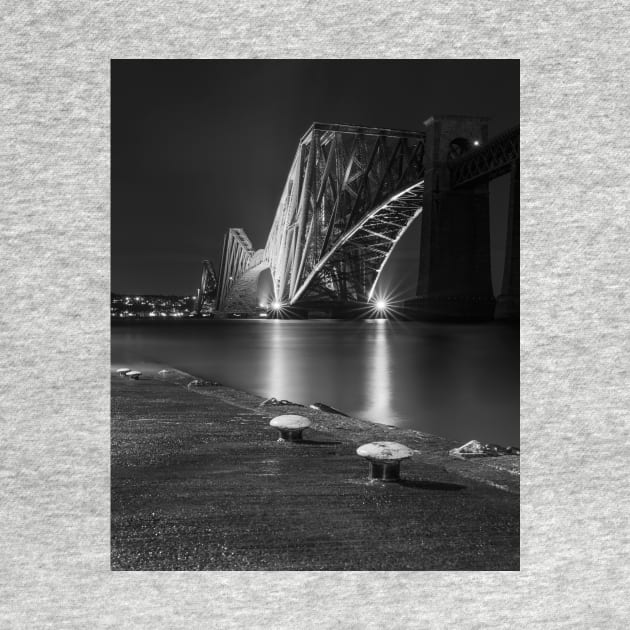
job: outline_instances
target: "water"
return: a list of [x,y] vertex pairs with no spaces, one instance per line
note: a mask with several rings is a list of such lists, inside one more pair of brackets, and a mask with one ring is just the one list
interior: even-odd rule
[[134,361],[154,362],[172,366],[198,376],[261,395],[306,404],[322,402],[354,416],[381,423],[420,430],[463,442],[471,439],[508,445],[519,445],[519,335],[516,327],[499,324],[458,325],[378,320],[349,321],[329,320],[292,321],[272,320],[190,320],[184,321],[115,323],[112,327],[112,363],[132,365]]

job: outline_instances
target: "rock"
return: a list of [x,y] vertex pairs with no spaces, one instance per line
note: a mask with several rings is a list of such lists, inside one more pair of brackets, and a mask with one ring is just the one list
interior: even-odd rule
[[187,384],[187,388],[189,389],[197,387],[218,386],[221,384],[215,381],[208,381],[200,379],[195,379]]
[[142,374],[140,371],[131,370],[133,371],[129,371],[124,375],[137,381]]
[[487,454],[485,450],[485,446],[476,440],[471,440],[465,444],[460,447],[453,449],[449,450],[449,455],[462,458],[466,457],[483,456]]
[[504,447],[495,443],[482,444],[476,440],[472,440],[462,446],[449,451],[449,455],[463,459],[470,457],[489,456],[496,456],[512,454],[520,455],[520,450],[515,447]]
[[484,446],[485,452],[488,454],[497,455],[506,454],[507,452],[506,448],[502,446],[497,444],[489,443]]
[[263,401],[259,406],[289,406],[304,407],[303,405],[299,404],[283,399],[284,400],[278,400],[274,396]]
[[310,408],[328,413],[340,415],[346,417],[351,417],[341,411],[322,403],[317,402],[310,405]]

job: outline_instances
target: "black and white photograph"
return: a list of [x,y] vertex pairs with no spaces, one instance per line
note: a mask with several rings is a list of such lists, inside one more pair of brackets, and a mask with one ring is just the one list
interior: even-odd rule
[[120,571],[328,571],[519,570],[519,61],[511,60],[124,60],[111,62],[111,288],[111,568]]

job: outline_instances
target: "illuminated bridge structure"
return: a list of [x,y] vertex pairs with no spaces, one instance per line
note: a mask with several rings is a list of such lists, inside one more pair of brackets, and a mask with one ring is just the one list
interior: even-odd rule
[[207,260],[202,261],[202,273],[200,286],[197,290],[192,311],[194,315],[199,315],[207,309],[211,308],[216,297],[218,285],[215,270],[213,264]]
[[495,309],[490,277],[488,206],[488,180],[518,165],[518,128],[508,139],[487,143],[487,119],[454,116],[428,119],[422,132],[332,124],[314,123],[299,142],[264,249],[256,250],[242,228],[231,228],[225,236],[218,280],[216,310],[228,313],[253,314],[258,306],[259,283],[264,271],[270,273],[273,290],[272,301],[288,308],[333,310],[367,305],[374,300],[377,281],[395,246],[414,220],[422,216],[421,257],[417,299],[409,302],[408,308],[417,315],[456,316],[471,314],[477,318],[488,318],[488,309]]

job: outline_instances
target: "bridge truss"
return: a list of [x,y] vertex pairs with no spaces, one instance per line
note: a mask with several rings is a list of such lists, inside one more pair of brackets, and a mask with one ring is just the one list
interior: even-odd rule
[[230,228],[224,238],[223,248],[219,275],[216,305],[217,310],[225,309],[233,287],[250,265],[254,250],[250,240],[242,229],[238,228]]
[[200,288],[198,289],[193,308],[193,313],[198,315],[202,312],[203,308],[215,299],[218,285],[217,279],[213,264],[207,260],[202,261],[202,274]]
[[451,183],[452,188],[471,186],[481,180],[492,179],[509,172],[514,164],[519,161],[520,153],[520,127],[514,127],[495,137],[484,146],[478,149],[474,149],[450,165]]
[[289,173],[262,257],[271,270],[276,300],[284,304],[294,304],[299,300],[303,302],[365,302],[370,299],[379,276],[394,246],[409,225],[421,213],[424,187],[424,134],[417,132],[314,123],[302,138]]
[[[421,132],[314,123],[301,138],[284,187],[265,248],[256,251],[243,229],[231,228],[225,238],[218,284],[217,309],[229,312],[250,312],[257,307],[257,289],[260,275],[265,269],[270,271],[274,301],[282,305],[363,304],[371,300],[380,275],[397,242],[424,207],[425,162],[433,164],[436,155],[425,155],[425,134]],[[469,150],[461,157],[448,163],[448,189],[474,189],[478,182],[488,180],[514,169],[519,160],[519,127],[497,136],[481,148]],[[434,181],[431,191],[432,199],[439,193]]]

